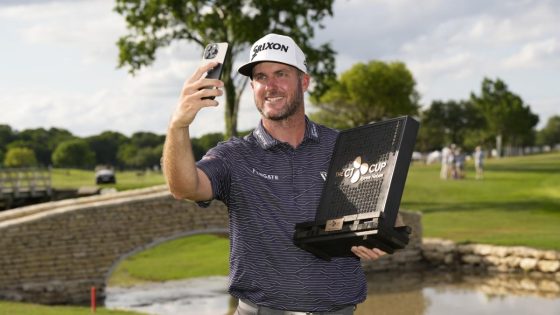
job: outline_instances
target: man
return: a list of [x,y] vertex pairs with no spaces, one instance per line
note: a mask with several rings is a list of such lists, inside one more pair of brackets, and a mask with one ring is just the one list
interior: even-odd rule
[[236,314],[332,314],[353,314],[354,306],[365,299],[367,288],[359,258],[374,260],[385,253],[379,250],[357,247],[352,249],[356,257],[335,258],[330,262],[319,259],[295,246],[292,239],[295,223],[314,220],[324,180],[320,173],[327,170],[337,134],[335,130],[315,124],[306,117],[304,107],[304,94],[310,83],[303,52],[290,37],[270,33],[254,43],[250,52],[250,62],[239,68],[239,73],[250,77],[256,106],[261,115],[261,122],[251,134],[241,139],[233,138],[212,148],[198,163],[194,160],[189,134],[189,127],[199,110],[205,107],[217,106],[219,102],[204,97],[222,95],[223,82],[217,80],[205,79],[202,75],[217,64],[202,65],[184,84],[179,103],[170,121],[164,149],[163,167],[170,190],[175,197],[201,201],[220,199],[228,206],[230,222],[230,293],[240,299]]

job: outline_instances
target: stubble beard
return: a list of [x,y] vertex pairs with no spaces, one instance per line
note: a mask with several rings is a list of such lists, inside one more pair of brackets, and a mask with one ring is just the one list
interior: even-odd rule
[[282,111],[275,115],[271,115],[270,113],[266,113],[263,111],[264,105],[264,101],[260,104],[257,103],[257,108],[261,115],[265,118],[274,121],[281,121],[289,119],[292,116],[303,106],[303,90],[301,86],[301,78],[298,77],[298,87],[295,92],[292,99],[288,100],[287,104]]

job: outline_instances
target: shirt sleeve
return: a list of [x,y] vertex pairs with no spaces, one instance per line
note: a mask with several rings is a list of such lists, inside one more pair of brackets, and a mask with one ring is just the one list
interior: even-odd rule
[[228,156],[229,156],[225,147],[218,145],[217,147],[213,148],[206,153],[201,160],[197,162],[197,167],[203,171],[207,176],[211,183],[213,194],[213,198],[221,201],[228,205],[230,192],[230,186],[231,170],[229,166]]

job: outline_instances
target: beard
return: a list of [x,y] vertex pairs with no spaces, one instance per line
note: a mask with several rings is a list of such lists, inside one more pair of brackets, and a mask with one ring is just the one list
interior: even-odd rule
[[[295,91],[291,98],[289,96],[286,106],[282,110],[275,114],[268,113],[263,111],[264,105],[264,100],[261,102],[257,102],[256,106],[261,115],[265,118],[274,121],[282,121],[287,119],[294,115],[303,105],[304,100],[303,95],[303,89],[301,85],[301,79],[302,78],[298,77],[298,82],[297,87]],[[268,97],[274,97],[276,92],[272,91]]]

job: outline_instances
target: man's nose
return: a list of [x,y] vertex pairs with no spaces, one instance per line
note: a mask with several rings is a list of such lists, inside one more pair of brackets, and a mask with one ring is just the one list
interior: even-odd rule
[[268,78],[265,84],[265,89],[268,90],[276,88],[277,84],[277,79],[273,77],[269,77],[271,78]]

